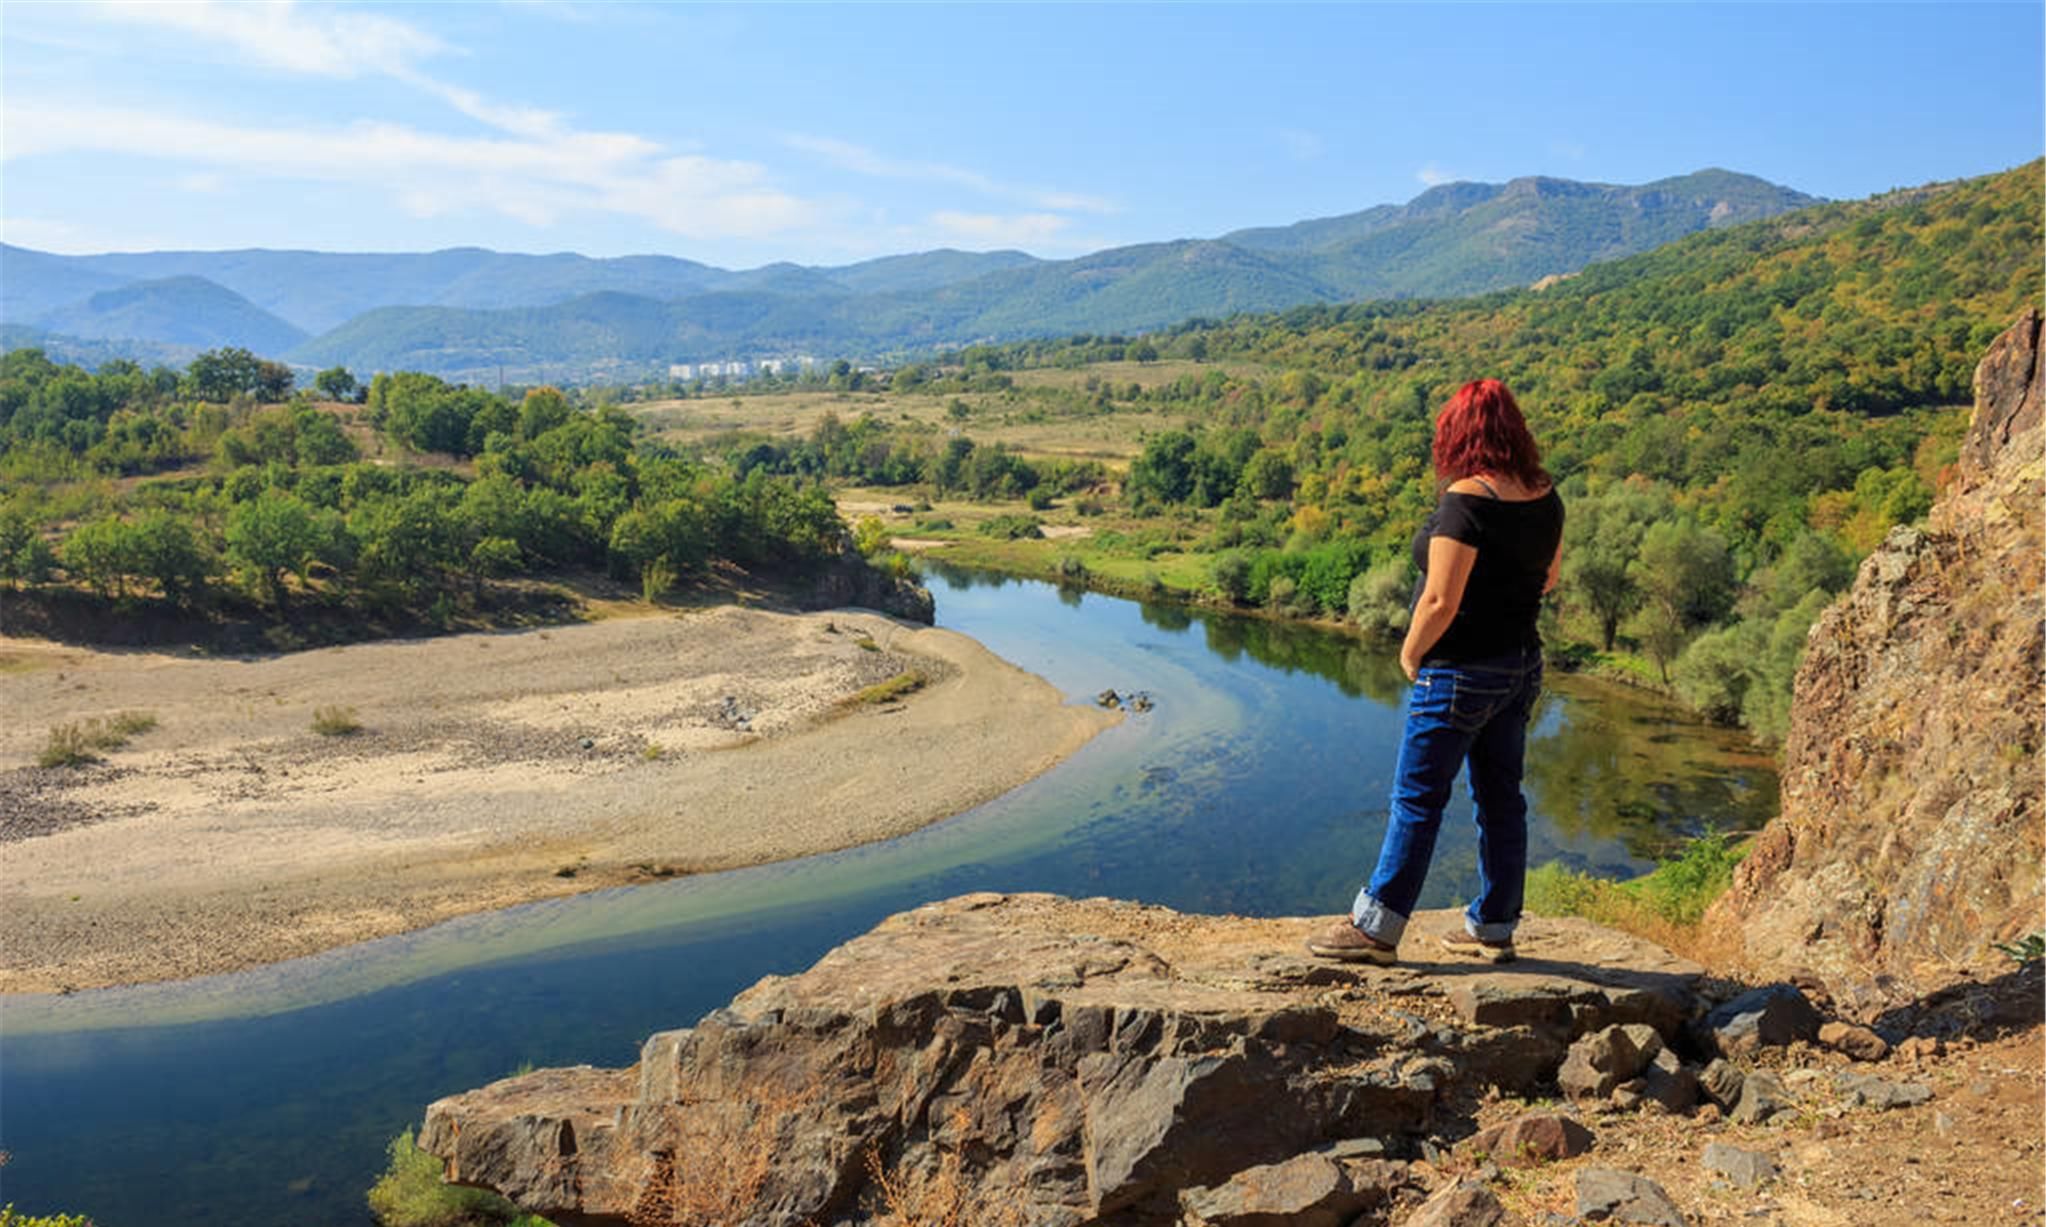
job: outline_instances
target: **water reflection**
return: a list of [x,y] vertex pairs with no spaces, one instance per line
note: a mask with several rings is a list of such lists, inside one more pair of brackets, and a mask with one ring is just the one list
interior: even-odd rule
[[[1083,702],[1106,687],[1153,695],[1158,707],[1106,732],[1060,768],[977,810],[895,841],[787,865],[568,899],[428,931],[330,958],[356,965],[409,957],[403,975],[289,1012],[186,1025],[62,1030],[64,1013],[136,1001],[133,1023],[152,1024],[149,993],[90,995],[27,1004],[57,1022],[55,1034],[0,1033],[0,1144],[13,1152],[5,1193],[25,1209],[88,1211],[104,1227],[240,1224],[361,1224],[363,1192],[382,1163],[382,1145],[433,1098],[500,1076],[520,1064],[625,1063],[646,1032],[689,1023],[762,974],[793,971],[892,912],[967,890],[1040,890],[1141,899],[1183,909],[1263,915],[1330,913],[1345,905],[1368,869],[1381,834],[1406,684],[1390,649],[1304,626],[1104,597],[932,566],[940,620]],[[1736,742],[1633,693],[1560,676],[1539,710],[1530,746],[1531,858],[1634,873],[1676,833],[1759,824],[1775,798],[1774,774]],[[1456,797],[1422,904],[1455,904],[1476,888],[1475,853],[1467,799]],[[264,979],[226,977],[212,990],[227,1000],[257,996]],[[338,980],[325,963],[298,978]]]

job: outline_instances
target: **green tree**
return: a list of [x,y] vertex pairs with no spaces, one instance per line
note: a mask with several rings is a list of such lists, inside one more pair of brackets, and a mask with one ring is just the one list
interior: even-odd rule
[[136,573],[154,581],[167,598],[179,604],[188,604],[205,588],[213,572],[212,555],[189,518],[167,510],[161,510],[145,514],[133,524],[131,532],[132,565]]
[[342,366],[335,366],[319,372],[315,377],[314,389],[320,396],[333,401],[353,401],[360,385],[350,371]]
[[60,553],[65,570],[86,582],[100,597],[125,596],[125,579],[136,573],[134,539],[131,527],[115,516],[103,515],[80,525],[64,540]]
[[317,513],[294,494],[272,488],[253,499],[236,505],[229,514],[226,531],[228,561],[247,576],[274,607],[282,607],[285,600],[284,575],[295,574],[305,583],[310,565],[334,548],[337,527],[330,514]]

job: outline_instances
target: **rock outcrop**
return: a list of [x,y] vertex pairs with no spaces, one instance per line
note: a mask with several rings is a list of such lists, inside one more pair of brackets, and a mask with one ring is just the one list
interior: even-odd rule
[[[1581,921],[1529,918],[1518,937],[1521,960],[1505,967],[1448,960],[1376,967],[1322,963],[1299,951],[1310,921],[1203,917],[1113,901],[979,894],[896,915],[795,977],[765,979],[691,1029],[651,1036],[635,1068],[542,1070],[434,1103],[419,1143],[446,1161],[450,1180],[490,1187],[563,1226],[635,1222],[850,1223],[903,1200],[940,1199],[965,1223],[1043,1225],[1398,1221],[1425,1193],[1406,1171],[1423,1135],[1454,1138],[1474,1131],[1462,1113],[1493,1089],[1522,1093],[1551,1084],[1573,1040],[1622,1026],[1642,1045],[1676,1039],[1692,1015],[1699,969],[1647,943]],[[1408,941],[1427,951],[1458,913],[1421,914]]]
[[1797,679],[1782,774],[1782,814],[1765,829],[1707,924],[1739,926],[1749,959],[1759,970],[1823,983],[1843,1011],[1863,1017],[1945,987],[1961,974],[2007,964],[1990,946],[2039,928],[2042,912],[2042,716],[2042,476],[2046,476],[2039,313],[2035,308],[1994,343],[1975,375],[1976,404],[1952,484],[1921,527],[1899,527],[1863,564],[1853,586],[1815,625]]

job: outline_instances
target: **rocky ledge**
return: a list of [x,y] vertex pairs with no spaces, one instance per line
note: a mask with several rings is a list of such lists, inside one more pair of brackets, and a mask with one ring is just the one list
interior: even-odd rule
[[[1477,1103],[1552,1087],[1581,1102],[1685,1112],[1705,1096],[1738,1111],[1741,1076],[1709,1055],[1815,1033],[1821,1021],[1793,988],[1707,1016],[1699,968],[1643,941],[1578,920],[1529,918],[1515,963],[1497,966],[1435,955],[1437,935],[1461,921],[1453,911],[1418,915],[1396,968],[1333,964],[1306,956],[1299,943],[1313,922],[1198,916],[1114,901],[982,894],[937,902],[891,918],[796,976],[765,979],[692,1028],[651,1036],[634,1068],[541,1070],[433,1103],[420,1139],[456,1182],[492,1188],[557,1223],[710,1222],[752,1225],[871,1222],[875,1207],[941,1196],[963,1224],[1384,1223],[1413,1212],[1430,1187],[1411,1162],[1474,1132]],[[1538,1116],[1488,1145],[1497,1154],[1579,1153],[1576,1123]],[[1491,1196],[1466,1180],[1437,1190],[1449,1222],[1478,1222],[1464,1202]],[[1603,1173],[1587,1195],[1619,1197],[1623,1173]]]

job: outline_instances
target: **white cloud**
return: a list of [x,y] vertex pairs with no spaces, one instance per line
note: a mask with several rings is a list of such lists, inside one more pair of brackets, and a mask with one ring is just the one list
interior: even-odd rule
[[424,71],[423,61],[457,51],[409,22],[336,5],[302,6],[290,1],[152,3],[109,0],[91,11],[118,22],[183,33],[228,48],[238,58],[272,70],[330,78],[385,77],[417,90],[495,131],[486,136],[442,134],[409,124],[372,122],[290,127],[208,119],[170,110],[81,105],[55,99],[9,97],[0,160],[70,152],[129,155],[195,166],[177,181],[189,190],[234,179],[284,179],[341,185],[386,196],[416,218],[489,211],[540,227],[580,212],[621,213],[689,238],[758,238],[814,223],[823,207],[775,187],[759,163],[679,152],[636,134],[577,129],[555,112],[497,102]]
[[1459,177],[1431,162],[1416,172],[1416,177],[1422,184],[1431,187],[1456,181]]
[[1114,213],[1115,205],[1100,197],[1064,191],[1008,185],[977,171],[945,164],[893,158],[863,146],[834,138],[803,134],[787,134],[781,139],[787,147],[817,156],[840,169],[871,177],[954,185],[991,197],[1021,200],[1041,209],[1103,213]]
[[343,79],[406,70],[418,61],[446,51],[447,47],[431,34],[405,21],[337,5],[301,6],[290,0],[243,0],[233,3],[210,0],[104,0],[96,10],[123,23],[169,29],[227,44],[258,64],[285,71]]
[[415,216],[438,216],[470,210],[494,212],[540,226],[581,210],[636,216],[674,233],[693,238],[762,237],[804,225],[817,218],[819,206],[775,188],[758,164],[691,155],[670,156],[652,142],[627,134],[561,130],[551,136],[456,137],[389,123],[356,123],[337,128],[261,127],[151,111],[9,99],[2,156],[8,161],[44,154],[81,152],[168,159],[247,179],[281,178],[329,183],[390,195]]

